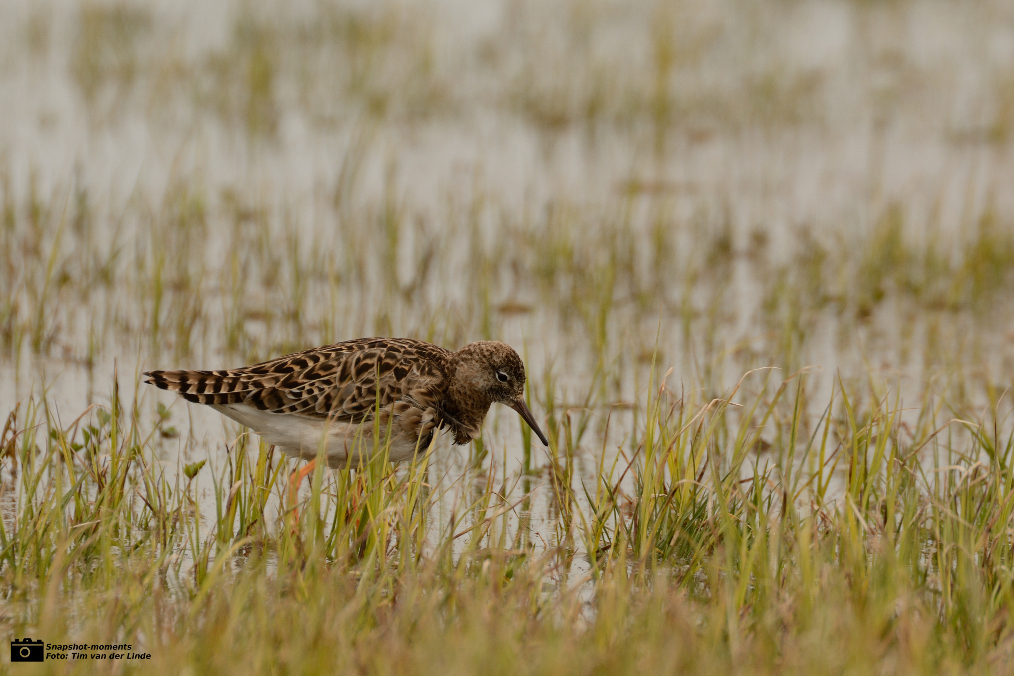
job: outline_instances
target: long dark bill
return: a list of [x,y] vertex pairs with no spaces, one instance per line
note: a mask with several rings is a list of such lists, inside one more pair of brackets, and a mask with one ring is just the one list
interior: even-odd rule
[[523,400],[519,399],[504,403],[506,403],[517,412],[536,434],[545,446],[549,446],[548,440],[536,422],[533,415]]

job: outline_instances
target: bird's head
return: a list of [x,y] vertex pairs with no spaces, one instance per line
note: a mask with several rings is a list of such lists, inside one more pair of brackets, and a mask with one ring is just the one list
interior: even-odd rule
[[516,410],[544,444],[548,446],[548,441],[524,401],[524,387],[526,380],[524,364],[515,350],[505,343],[496,341],[478,341],[465,346],[453,354],[452,388],[457,399],[474,398],[479,405],[487,408],[492,403],[502,403]]

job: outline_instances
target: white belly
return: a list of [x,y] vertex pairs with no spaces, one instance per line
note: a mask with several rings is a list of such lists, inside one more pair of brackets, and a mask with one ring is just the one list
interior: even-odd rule
[[[328,423],[319,419],[289,414],[278,414],[260,410],[243,404],[211,405],[215,410],[253,430],[268,444],[277,446],[290,456],[308,460],[315,459],[322,444],[329,467],[345,467],[352,458],[353,463],[366,460],[374,455],[373,441],[374,431],[372,422],[362,426],[345,423]],[[389,461],[398,462],[411,459],[416,453],[418,441],[399,435],[387,441],[385,429],[381,429],[379,449],[387,452]],[[424,452],[426,448],[418,448],[418,452]]]

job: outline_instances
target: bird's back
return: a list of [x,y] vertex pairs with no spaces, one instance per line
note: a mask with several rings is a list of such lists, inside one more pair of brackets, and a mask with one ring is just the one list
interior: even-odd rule
[[209,405],[255,430],[268,440],[303,458],[317,447],[306,448],[316,429],[319,437],[336,429],[347,438],[362,425],[376,420],[389,428],[387,433],[401,446],[416,445],[446,421],[441,418],[441,402],[446,375],[445,370],[450,352],[437,346],[412,339],[370,338],[353,340],[303,351],[251,366],[227,370],[201,371],[152,371],[144,374],[148,382],[162,389],[173,391],[189,401]]

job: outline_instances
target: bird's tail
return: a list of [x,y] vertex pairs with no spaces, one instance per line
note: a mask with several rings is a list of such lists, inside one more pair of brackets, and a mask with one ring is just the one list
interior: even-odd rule
[[191,371],[187,370],[167,371],[157,370],[143,373],[144,381],[161,389],[175,392],[188,401],[203,404],[224,404],[241,403],[246,386],[245,379],[226,370],[214,371]]

